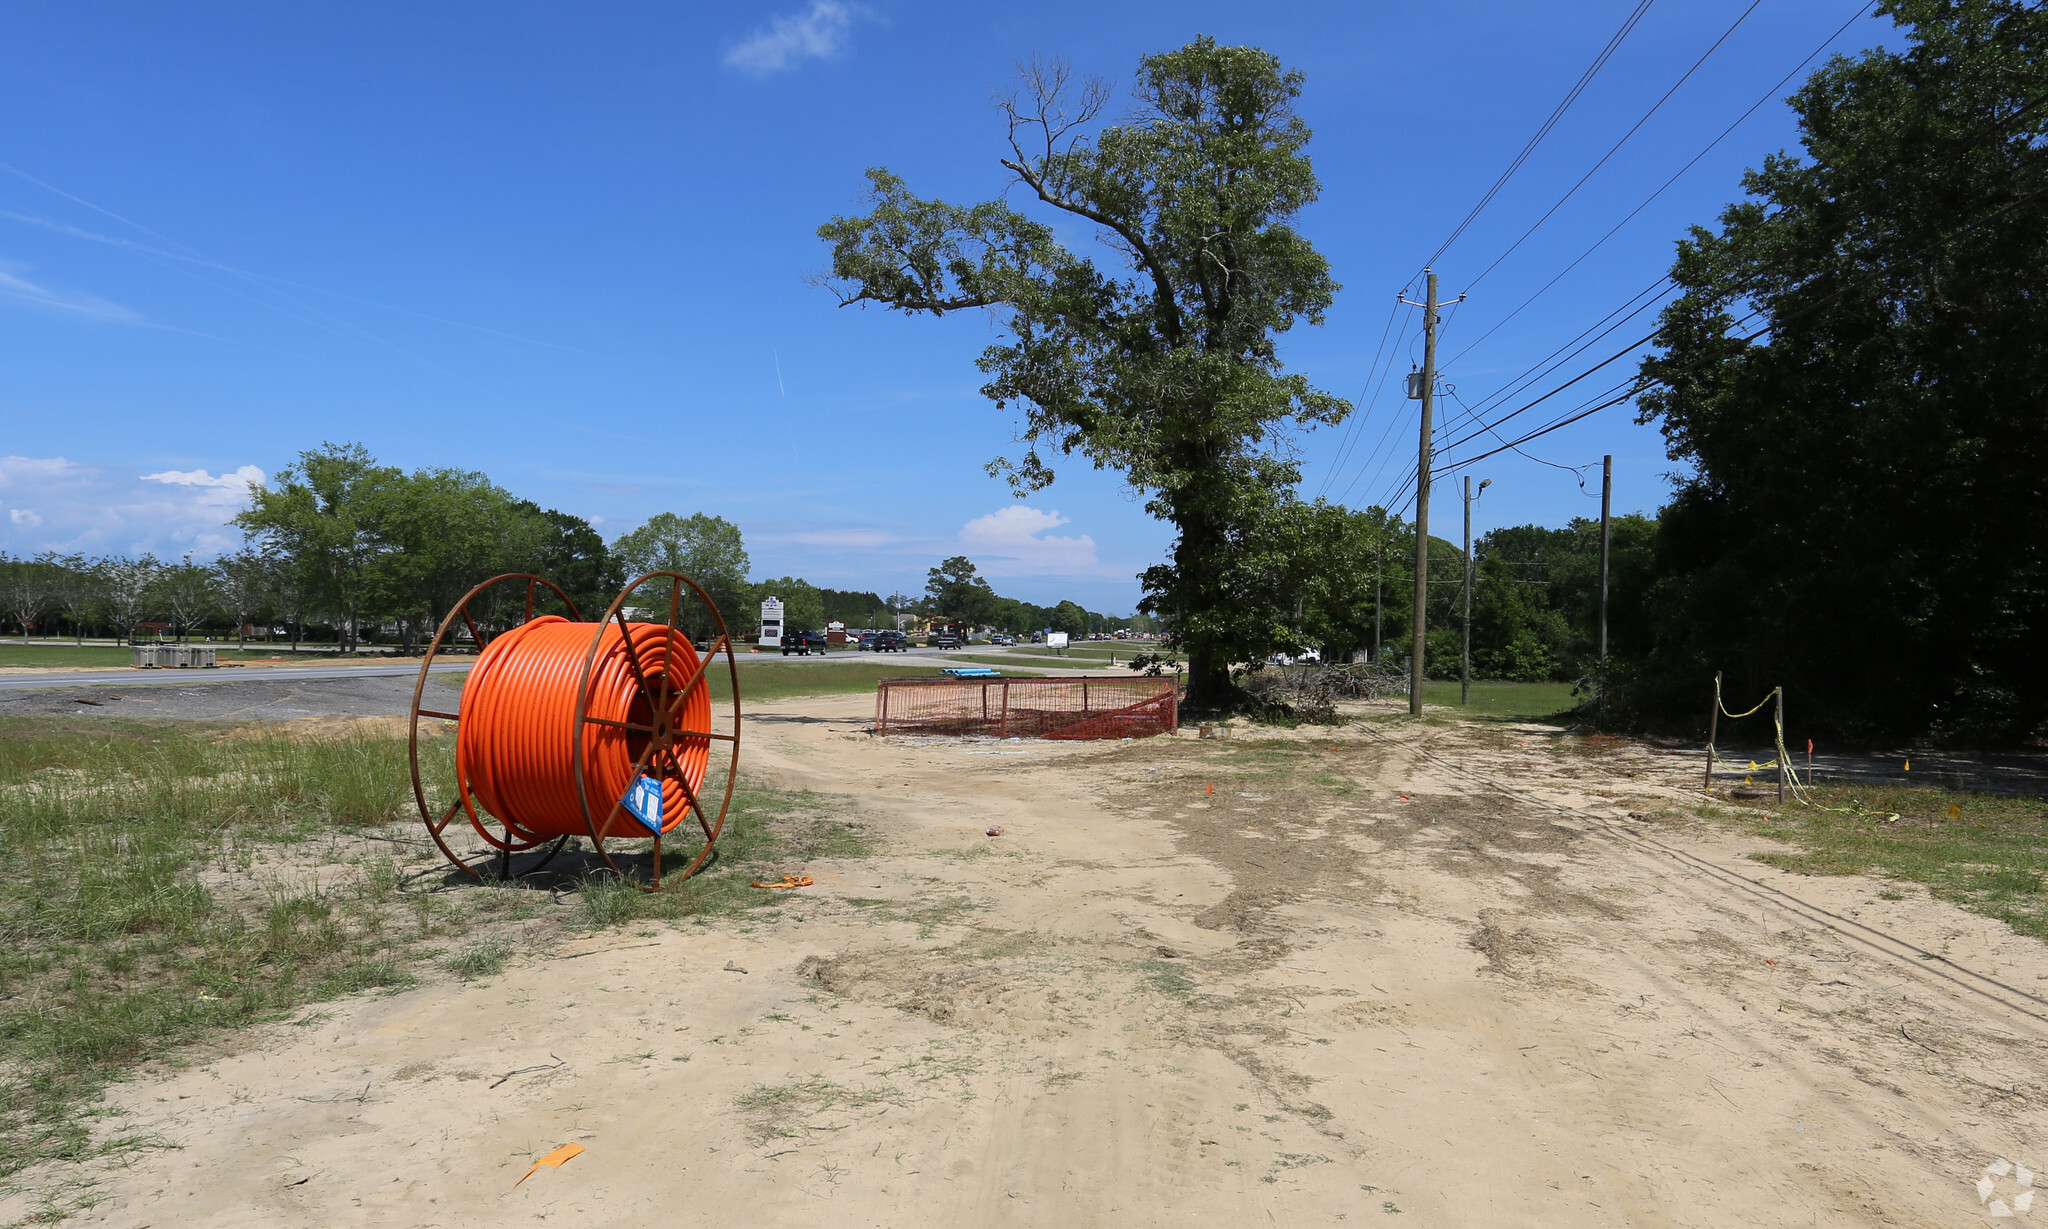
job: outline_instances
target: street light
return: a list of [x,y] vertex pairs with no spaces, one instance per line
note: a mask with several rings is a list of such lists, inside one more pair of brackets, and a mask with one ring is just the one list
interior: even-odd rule
[[1476,494],[1473,489],[1470,476],[1466,475],[1464,482],[1464,555],[1463,638],[1461,665],[1461,706],[1469,706],[1470,662],[1470,627],[1472,591],[1474,580],[1471,529],[1471,506],[1491,483],[1491,478],[1482,480]]

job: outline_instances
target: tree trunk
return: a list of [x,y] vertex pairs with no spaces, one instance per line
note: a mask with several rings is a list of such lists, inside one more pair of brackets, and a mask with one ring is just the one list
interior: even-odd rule
[[[1230,601],[1230,595],[1210,591],[1218,584],[1225,545],[1222,529],[1211,517],[1196,513],[1179,520],[1180,539],[1175,548],[1176,564],[1186,608],[1195,610],[1214,609],[1217,603]],[[1198,634],[1187,642],[1188,675],[1185,705],[1191,710],[1219,710],[1231,707],[1237,696],[1228,671],[1233,652],[1230,645],[1212,643],[1206,634]]]

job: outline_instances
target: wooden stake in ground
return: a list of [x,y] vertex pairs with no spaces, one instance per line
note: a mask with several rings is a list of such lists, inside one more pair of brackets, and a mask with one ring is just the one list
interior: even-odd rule
[[1714,745],[1717,732],[1719,711],[1721,707],[1720,697],[1722,673],[1717,671],[1715,678],[1713,699],[1710,706],[1710,723],[1703,792],[1711,793],[1711,778],[1714,759]]

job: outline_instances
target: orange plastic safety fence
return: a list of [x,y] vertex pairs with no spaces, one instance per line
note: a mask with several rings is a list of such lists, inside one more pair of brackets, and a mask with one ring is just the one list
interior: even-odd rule
[[1002,679],[905,678],[879,680],[875,727],[878,735],[909,734],[1066,739],[1119,739],[1168,732],[1177,728],[1178,686],[1173,678],[1129,676],[1111,678],[1056,676]]

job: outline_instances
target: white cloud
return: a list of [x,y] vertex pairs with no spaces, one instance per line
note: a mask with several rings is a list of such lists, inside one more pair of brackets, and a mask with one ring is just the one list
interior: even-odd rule
[[0,493],[9,509],[8,521],[0,526],[0,550],[19,555],[46,551],[119,554],[153,553],[171,558],[189,552],[206,559],[240,544],[241,535],[229,522],[247,504],[250,484],[263,482],[264,470],[250,464],[216,475],[208,470],[168,471],[137,477],[56,457],[37,458],[0,456]]
[[1069,519],[1056,511],[1044,511],[1024,505],[1011,505],[965,523],[957,540],[982,571],[993,577],[1031,576],[1079,576],[1097,571],[1096,544],[1091,536],[1052,536],[1050,531],[1069,523]]
[[204,507],[222,510],[230,517],[247,504],[251,486],[263,486],[266,478],[265,472],[255,465],[244,465],[234,471],[217,476],[203,469],[188,471],[166,471],[142,476],[143,480],[195,488],[194,495],[197,502]]
[[114,323],[141,323],[141,317],[131,310],[106,300],[82,293],[57,291],[29,281],[19,273],[24,267],[0,261],[0,299]]
[[835,0],[815,0],[807,12],[775,17],[768,25],[728,51],[724,59],[728,65],[752,72],[766,74],[790,68],[803,60],[831,58],[840,51],[858,11],[855,7]]

